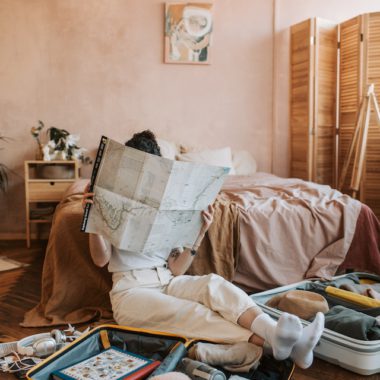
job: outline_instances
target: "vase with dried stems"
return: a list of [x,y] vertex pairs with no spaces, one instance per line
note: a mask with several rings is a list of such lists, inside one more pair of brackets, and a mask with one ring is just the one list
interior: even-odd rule
[[35,128],[34,125],[31,129],[31,133],[32,135],[35,139],[37,143],[37,147],[35,155],[35,159],[38,160],[42,160],[43,158],[43,146],[40,139],[40,133],[44,126],[43,122],[39,120],[38,123],[38,124]]

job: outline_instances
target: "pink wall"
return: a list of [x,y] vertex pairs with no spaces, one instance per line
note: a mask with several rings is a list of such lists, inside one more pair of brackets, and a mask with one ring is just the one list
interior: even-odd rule
[[210,66],[163,64],[164,1],[154,0],[0,0],[0,132],[13,139],[0,153],[0,160],[16,173],[11,175],[9,193],[0,196],[0,213],[7,216],[0,223],[0,237],[24,237],[24,205],[23,160],[33,159],[36,146],[30,134],[30,127],[40,119],[49,126],[53,125],[81,135],[81,145],[93,151],[96,147],[102,133],[122,142],[134,132],[147,128],[154,130],[159,137],[179,142],[207,147],[222,147],[228,145],[235,149],[250,150],[258,162],[259,170],[288,176],[288,144],[289,26],[307,18],[317,16],[339,21],[364,12],[380,10],[379,0],[214,0],[213,60]]
[[0,222],[0,233],[22,234],[24,230],[24,211],[23,160],[34,158],[35,144],[30,134],[30,127],[40,119],[48,125],[60,127],[81,135],[81,144],[88,149],[96,148],[101,134],[123,141],[134,132],[147,128],[154,130],[160,137],[190,144],[211,147],[229,147],[249,150],[256,156],[261,170],[270,171],[272,60],[272,2],[267,0],[214,0],[213,60],[211,66],[163,64],[164,1],[154,0],[1,0],[0,5],[0,97],[1,133],[14,139],[0,154],[0,159],[19,175],[11,177],[10,189],[5,198],[1,195],[0,213],[7,214],[8,222]]

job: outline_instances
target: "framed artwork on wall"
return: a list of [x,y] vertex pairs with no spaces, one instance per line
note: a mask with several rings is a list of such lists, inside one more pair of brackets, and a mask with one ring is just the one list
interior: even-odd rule
[[165,63],[171,63],[194,64],[210,64],[210,51],[212,30],[213,28],[212,3],[185,3],[166,3],[165,8]]

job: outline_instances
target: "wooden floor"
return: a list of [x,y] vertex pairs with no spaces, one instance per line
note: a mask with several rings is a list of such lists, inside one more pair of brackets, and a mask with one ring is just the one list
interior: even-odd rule
[[[0,255],[6,256],[22,262],[31,264],[27,267],[6,272],[0,272],[0,342],[15,341],[29,335],[50,331],[50,328],[23,328],[18,325],[23,319],[24,313],[38,303],[40,292],[40,281],[46,242],[33,242],[32,247],[27,249],[24,241],[0,241]],[[380,380],[380,374],[369,376],[361,376],[338,367],[318,359],[315,359],[311,368],[304,370],[297,369],[293,375],[292,380],[352,380],[357,379]],[[8,380],[17,378],[14,375],[2,373],[0,371],[0,379]],[[79,330],[83,330],[87,325],[76,326]],[[62,326],[59,328],[65,328],[68,326]]]

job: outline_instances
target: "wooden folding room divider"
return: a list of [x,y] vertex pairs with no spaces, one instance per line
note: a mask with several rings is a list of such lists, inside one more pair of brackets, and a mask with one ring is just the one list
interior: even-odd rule
[[[378,98],[380,94],[380,12],[360,15],[340,24],[340,62],[339,85],[340,90],[339,107],[339,128],[338,165],[339,173],[342,172],[349,147],[352,140],[362,100],[366,95],[368,86],[374,83],[374,91]],[[377,120],[372,109],[369,126],[365,158],[358,198],[372,208],[376,215],[380,218],[380,129],[377,124]],[[349,179],[352,175],[352,163],[348,168],[347,180],[342,184],[342,191],[351,194]]]
[[335,181],[335,172],[331,169],[335,166],[336,103],[337,51],[337,24],[333,22],[319,18],[312,18],[291,27],[291,107],[290,111],[291,123],[291,176],[333,186]]
[[[357,16],[340,24],[317,18],[307,20],[291,27],[291,78],[290,97],[291,155],[291,175],[300,178],[335,187],[343,169],[357,122],[360,106],[370,84],[374,84],[374,91],[380,98],[380,11]],[[361,201],[369,205],[378,217],[380,217],[380,130],[372,111],[370,119],[366,152],[358,197]],[[352,174],[352,164],[347,167],[347,180],[343,185],[341,191],[352,195],[349,180]]]

